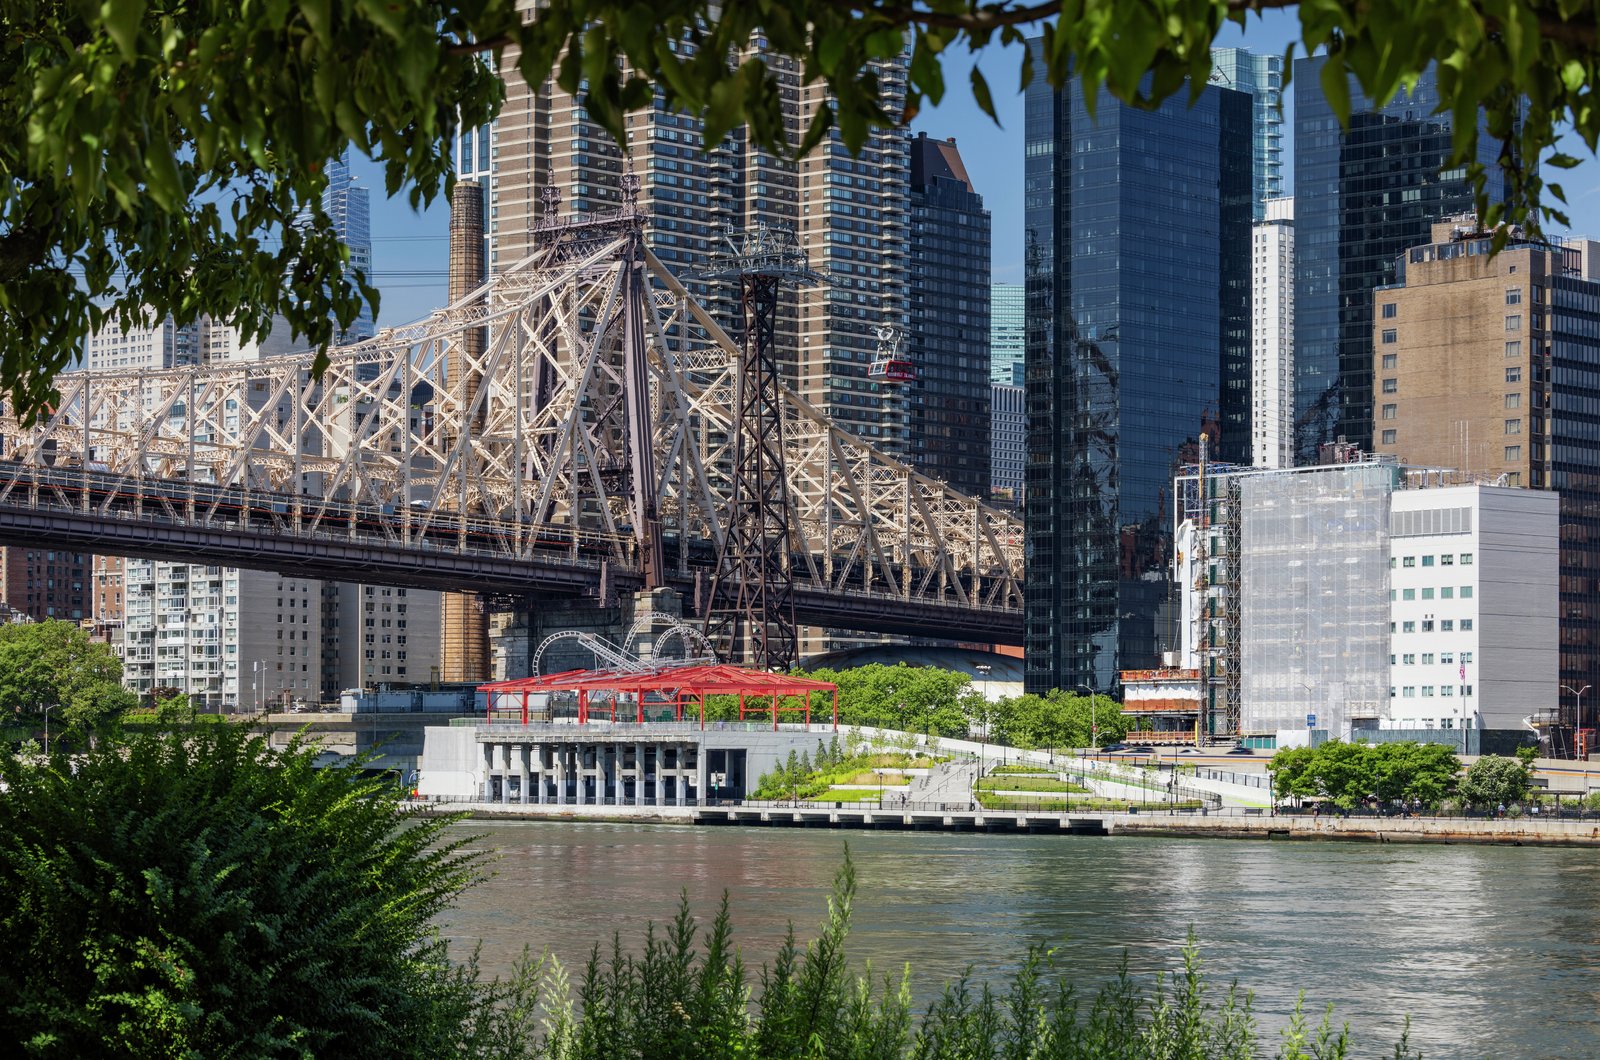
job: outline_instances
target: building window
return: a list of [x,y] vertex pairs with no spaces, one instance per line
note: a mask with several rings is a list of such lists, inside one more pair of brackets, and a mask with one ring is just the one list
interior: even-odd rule
[[1381,342],[1384,344],[1393,344],[1397,342],[1397,329],[1384,329],[1381,334]]
[[1505,368],[1505,381],[1508,383],[1520,383],[1522,377],[1521,370],[1521,366],[1515,366]]
[[1431,619],[1421,620],[1421,632],[1428,633],[1434,631],[1435,622]]
[[1446,620],[1441,620],[1441,632],[1448,632],[1453,631],[1454,625],[1454,620],[1444,619]]
[[1464,566],[1473,564],[1473,554],[1469,553],[1464,553],[1460,555],[1460,564]]
[[1434,566],[1434,561],[1435,557],[1432,555],[1426,555],[1422,557],[1422,566],[1426,568]]
[[1393,429],[1389,429],[1382,432],[1382,444],[1388,445],[1392,445],[1396,444],[1396,438],[1397,432]]
[[1430,600],[1434,599],[1434,589],[1430,587],[1431,588],[1423,588],[1422,593],[1422,600]]
[[1521,392],[1515,393],[1508,393],[1504,395],[1503,402],[1504,408],[1511,409],[1516,409],[1521,407]]
[[1505,358],[1518,358],[1521,356],[1520,345],[1520,341],[1509,341],[1505,343]]
[[1462,665],[1469,664],[1473,661],[1473,652],[1461,652],[1461,661]]
[[1402,633],[1414,633],[1416,624],[1415,621],[1404,621],[1402,625]]
[[1393,420],[1397,418],[1397,404],[1386,404],[1382,406],[1381,416],[1383,420]]
[[1505,305],[1521,305],[1521,287],[1512,287],[1505,290]]
[[1435,657],[1434,653],[1424,653],[1422,656],[1422,665],[1434,665]]
[[1521,459],[1521,446],[1508,446],[1504,447],[1504,461],[1509,463],[1512,462],[1519,462]]
[[1473,619],[1462,619],[1460,622],[1460,630],[1464,632],[1472,631],[1473,627]]
[[1413,588],[1406,588],[1402,590],[1402,599],[1409,601],[1416,599],[1416,590]]
[[1404,654],[1402,657],[1404,665],[1415,665],[1416,656],[1413,652],[1409,654]]
[[1406,568],[1414,568],[1416,565],[1416,557],[1412,556],[1405,556],[1402,561],[1402,566]]
[[1391,370],[1397,368],[1397,354],[1382,354],[1382,368],[1386,370]]
[[1465,599],[1473,598],[1473,587],[1469,585],[1460,587],[1460,598]]
[[1508,435],[1517,435],[1521,433],[1522,429],[1522,423],[1521,419],[1508,419],[1504,421],[1504,433]]
[[1397,393],[1397,378],[1385,378],[1382,382],[1382,393],[1387,394],[1392,394]]
[[1454,595],[1454,587],[1448,586],[1440,588],[1440,599],[1452,599]]
[[1404,686],[1402,692],[1403,697],[1410,698],[1415,697],[1416,691],[1415,693],[1416,686]]
[[1520,314],[1507,315],[1504,319],[1504,330],[1510,332],[1521,331],[1521,318]]
[[1387,319],[1395,318],[1397,314],[1397,303],[1383,303],[1381,311],[1382,318]]
[[1433,697],[1434,693],[1434,686],[1422,686],[1421,691],[1422,697],[1427,698]]

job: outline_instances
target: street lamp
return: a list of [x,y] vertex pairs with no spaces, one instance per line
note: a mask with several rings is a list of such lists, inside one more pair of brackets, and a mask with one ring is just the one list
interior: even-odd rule
[[1593,686],[1586,684],[1580,689],[1575,690],[1565,685],[1560,686],[1562,690],[1575,696],[1576,702],[1576,723],[1575,727],[1578,731],[1578,736],[1580,743],[1579,751],[1582,756],[1586,750],[1582,745],[1583,717],[1581,707],[1581,697]]
[[57,704],[52,704],[44,708],[44,754],[48,758],[49,750],[49,716],[51,709],[52,711]]
[[981,707],[982,713],[982,730],[980,738],[980,757],[977,776],[982,777],[984,754],[986,750],[987,730],[990,714],[990,706],[987,696],[987,679],[992,670],[992,665],[985,663],[974,664],[974,669],[979,675]]
[[1077,687],[1088,692],[1091,700],[1091,749],[1098,750],[1097,731],[1097,724],[1095,692],[1092,688],[1086,685],[1080,684]]

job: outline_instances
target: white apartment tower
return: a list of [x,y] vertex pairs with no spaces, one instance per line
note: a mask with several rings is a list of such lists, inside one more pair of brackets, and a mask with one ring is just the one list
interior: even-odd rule
[[1261,468],[1292,467],[1294,293],[1294,250],[1293,197],[1267,199],[1264,219],[1253,226],[1252,285],[1252,372],[1251,449],[1253,466]]

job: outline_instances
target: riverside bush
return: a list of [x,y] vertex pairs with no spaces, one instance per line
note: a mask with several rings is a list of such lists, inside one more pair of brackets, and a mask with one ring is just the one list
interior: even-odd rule
[[[817,939],[802,946],[791,928],[773,961],[751,977],[733,942],[727,898],[702,934],[685,898],[675,919],[664,931],[648,928],[641,956],[629,956],[617,935],[606,952],[597,945],[575,986],[557,961],[523,958],[479,1031],[503,1056],[541,1060],[666,1060],[670,1058],[853,1058],[857,1060],[1102,1060],[1245,1060],[1273,1055],[1281,1060],[1343,1060],[1356,1044],[1347,1027],[1335,1026],[1330,1008],[1314,1027],[1298,1003],[1274,1053],[1258,1032],[1250,994],[1231,986],[1219,994],[1206,978],[1192,934],[1173,973],[1145,983],[1122,971],[1092,995],[1080,995],[1068,980],[1056,951],[1032,947],[1009,982],[996,989],[965,974],[917,1016],[912,1007],[909,966],[875,979],[871,965],[859,976],[850,970],[845,949],[856,885],[847,850]],[[1421,1060],[1404,1036],[1389,1055],[1399,1060]]]

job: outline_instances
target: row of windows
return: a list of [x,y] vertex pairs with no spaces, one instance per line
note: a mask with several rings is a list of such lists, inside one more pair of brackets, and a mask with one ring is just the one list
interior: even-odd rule
[[[1444,685],[1438,686],[1438,694],[1443,697],[1451,697],[1456,695],[1458,686],[1461,697],[1468,697],[1473,695],[1473,686],[1469,684],[1459,685]],[[1417,694],[1417,686],[1401,686],[1400,693],[1401,698],[1415,698]],[[1421,697],[1430,699],[1435,693],[1435,685],[1423,685],[1421,689]],[[1395,698],[1395,688],[1391,686],[1391,698]]]
[[[1450,566],[1457,564],[1457,554],[1440,554],[1437,558],[1439,566]],[[1406,556],[1401,558],[1400,566],[1407,568],[1417,567],[1417,556]],[[1473,564],[1473,553],[1459,553],[1459,564],[1465,566]],[[1435,556],[1430,554],[1421,557],[1421,567],[1435,567]],[[1396,558],[1391,556],[1391,569],[1396,568]]]
[[[1450,652],[1437,653],[1437,660],[1439,664],[1448,665],[1456,665],[1456,653]],[[1417,653],[1406,653],[1398,656],[1401,661],[1398,665],[1417,665]],[[1421,653],[1421,665],[1435,665],[1436,653]],[[1460,664],[1464,665],[1473,662],[1473,652],[1460,652]],[[1397,656],[1391,653],[1390,661],[1391,665],[1397,665]]]
[[[1456,630],[1457,621],[1449,619],[1438,620],[1438,632],[1451,632]],[[1400,632],[1405,633],[1413,633],[1418,632],[1418,620],[1407,620],[1402,622]],[[1426,633],[1434,632],[1436,623],[1433,619],[1420,620],[1421,632]],[[1463,632],[1471,632],[1474,627],[1474,619],[1460,619],[1459,624],[1459,630]],[[1390,634],[1396,633],[1396,622],[1390,622]]]
[[[1438,599],[1455,599],[1455,586],[1446,586],[1438,589]],[[1406,588],[1398,591],[1402,594],[1400,599],[1410,601],[1418,599],[1417,595],[1418,589],[1412,588]],[[1421,600],[1435,600],[1435,589],[1431,587],[1421,588]],[[1473,595],[1473,587],[1469,585],[1460,586],[1460,599],[1471,599]],[[1395,601],[1397,589],[1390,589],[1390,600]]]

